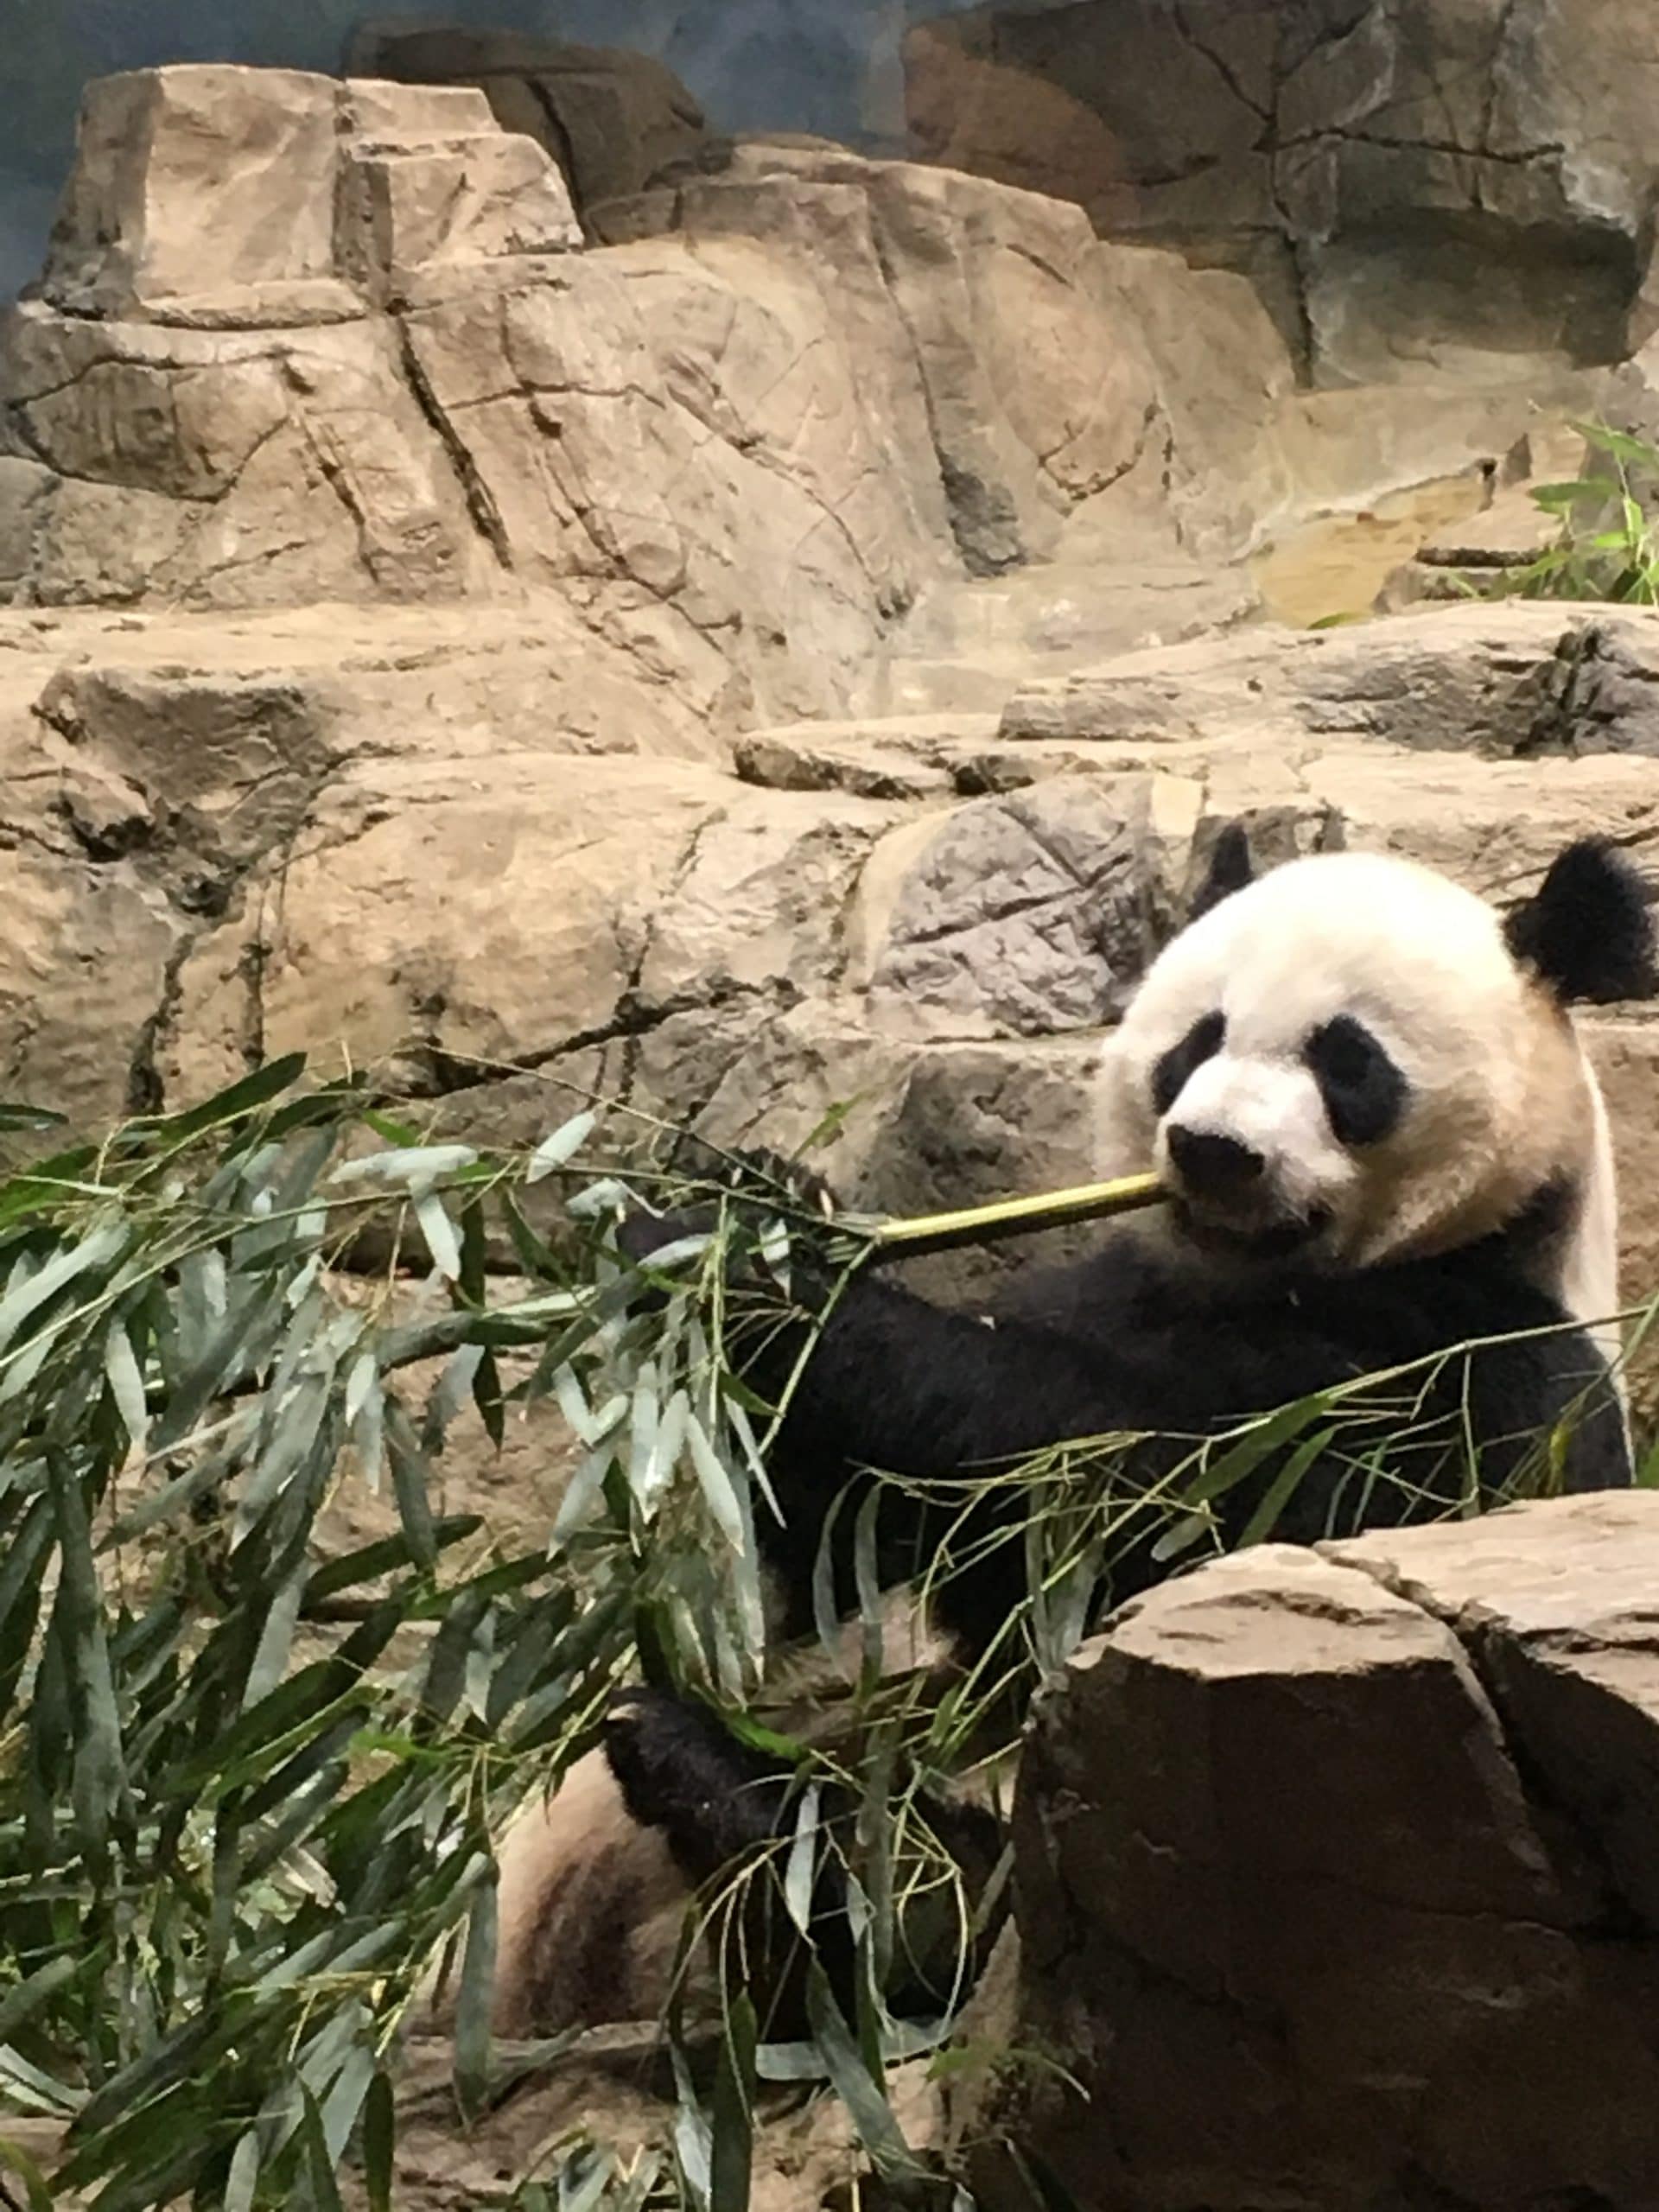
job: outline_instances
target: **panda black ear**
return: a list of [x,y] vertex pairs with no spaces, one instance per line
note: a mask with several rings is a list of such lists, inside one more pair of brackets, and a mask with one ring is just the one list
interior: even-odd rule
[[1654,930],[1646,884],[1605,839],[1585,839],[1566,848],[1551,866],[1537,893],[1510,912],[1504,925],[1504,937],[1513,956],[1536,973],[1562,1005],[1650,998],[1659,992]]
[[1236,820],[1223,825],[1212,844],[1204,875],[1188,905],[1187,921],[1192,922],[1255,880],[1255,870],[1246,829],[1242,822]]

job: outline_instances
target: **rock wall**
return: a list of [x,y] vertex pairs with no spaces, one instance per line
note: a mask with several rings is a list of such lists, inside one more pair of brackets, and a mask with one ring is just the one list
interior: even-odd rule
[[[1126,1607],[1041,1704],[1021,1769],[1016,1829],[1019,1958],[1004,1957],[978,2031],[1059,2060],[1076,2091],[1053,2069],[957,2096],[952,2124],[969,2145],[1008,2122],[1086,2212],[1209,2206],[1215,2212],[1416,2212],[1419,2207],[1591,2206],[1636,2212],[1659,2199],[1658,1895],[1654,1880],[1656,1681],[1649,1618],[1659,1548],[1659,1498],[1637,1495],[1518,1507],[1476,1522],[1322,1547],[1323,1555],[1267,1546],[1205,1568]],[[1030,2202],[999,2157],[974,2159],[979,2201],[995,2208]]]
[[933,580],[1004,569],[1052,548],[1067,520],[1168,461],[1157,366],[1100,276],[1090,229],[1074,210],[938,173],[839,156],[760,156],[681,193],[608,202],[612,246],[584,254],[558,168],[536,141],[500,130],[476,89],[346,84],[277,73],[180,68],[103,82],[89,91],[81,148],[42,283],[0,334],[0,587],[23,602],[257,606],[334,599],[511,599],[544,590],[683,689],[718,658],[751,721],[868,706],[888,632]]
[[[468,1128],[532,1137],[583,1087],[690,1121],[721,1139],[798,1141],[837,1103],[857,1098],[828,1161],[849,1198],[905,1207],[1080,1178],[1090,1169],[1087,1076],[1098,1039],[1174,920],[1197,841],[1243,811],[1271,849],[1339,841],[1419,853],[1500,897],[1519,890],[1565,836],[1595,827],[1639,849],[1654,837],[1651,623],[1540,607],[1465,609],[1300,636],[1258,627],[1239,555],[1278,517],[1459,467],[1486,489],[1523,471],[1541,398],[1589,405],[1584,381],[1307,393],[1247,280],[1154,249],[1099,244],[1080,208],[982,179],[803,143],[728,144],[715,166],[588,204],[584,234],[548,147],[502,129],[480,89],[187,67],[94,86],[48,269],[0,337],[0,759],[14,924],[0,960],[3,1083],[87,1122],[188,1096],[279,1050],[367,1064]],[[1634,1287],[1654,1287],[1659,1215],[1648,1149],[1650,1032],[1620,1011],[1597,1024],[1628,1163]]]
[[1659,17],[1644,0],[1317,0],[1298,6],[1238,4],[1238,0],[1067,0],[1039,5],[993,3],[916,28],[906,44],[907,104],[913,144],[930,157],[1080,202],[1106,235],[1160,241],[1251,274],[1306,372],[1320,383],[1420,376],[1491,353],[1536,359],[1564,350],[1585,362],[1619,359],[1650,253],[1655,174],[1649,82],[1659,57]]

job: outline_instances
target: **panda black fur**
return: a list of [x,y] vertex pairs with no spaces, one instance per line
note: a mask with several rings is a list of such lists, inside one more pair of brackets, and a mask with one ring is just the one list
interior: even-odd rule
[[[1101,1105],[1107,1159],[1122,1170],[1155,1162],[1173,1194],[1155,1227],[1118,1230],[1077,1266],[1020,1278],[987,1314],[942,1309],[867,1272],[837,1300],[794,1383],[770,1466],[786,1521],[763,1535],[791,1632],[810,1627],[813,1567],[827,1539],[849,1599],[853,1504],[879,1469],[923,1482],[986,1471],[1070,1440],[1138,1433],[1115,1478],[1148,1488],[1205,1437],[1320,1390],[1389,1370],[1416,1370],[1406,1425],[1398,1387],[1353,1405],[1337,1440],[1307,1465],[1271,1533],[1294,1541],[1442,1512],[1461,1495],[1473,1454],[1490,1500],[1559,1425],[1565,1488],[1617,1488],[1631,1479],[1624,1414],[1610,1364],[1616,1216],[1605,1109],[1572,1024],[1571,1006],[1652,993],[1654,947],[1644,892],[1622,860],[1600,843],[1572,846],[1507,921],[1438,874],[1379,855],[1319,855],[1253,879],[1242,835],[1221,837],[1192,921],[1157,961],[1104,1053]],[[620,1710],[608,1727],[606,1757],[626,1802],[690,1881],[776,1831],[787,1779],[696,1709],[652,1694]],[[963,1524],[962,1497],[884,1489],[880,1563],[888,1581],[998,1532],[1007,1494],[986,1488]],[[932,1605],[946,1639],[971,1658],[1004,1632],[1021,1563],[1005,1546],[939,1580]],[[756,1336],[747,1372],[761,1394],[780,1392],[806,1341],[801,1319]],[[1168,1571],[1152,1548],[1166,1521],[1148,1516],[1145,1535],[1115,1558],[1101,1603],[1119,1603]],[[1282,1463],[1270,1459],[1216,1502],[1221,1541],[1236,1541]],[[1400,1482],[1355,1483],[1354,1457],[1382,1445]],[[635,1221],[628,1236],[637,1255],[683,1231],[684,1224]]]

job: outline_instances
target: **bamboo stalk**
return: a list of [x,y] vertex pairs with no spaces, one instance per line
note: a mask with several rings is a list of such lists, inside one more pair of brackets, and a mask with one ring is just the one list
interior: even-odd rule
[[872,1261],[917,1257],[969,1245],[988,1243],[1033,1231],[1105,1218],[1157,1205],[1168,1196],[1157,1175],[1145,1173],[1058,1192],[997,1202],[988,1205],[915,1217],[846,1222],[845,1226],[869,1238]]

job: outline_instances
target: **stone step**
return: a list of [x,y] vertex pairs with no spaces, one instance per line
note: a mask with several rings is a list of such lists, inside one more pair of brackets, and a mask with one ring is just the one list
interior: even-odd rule
[[938,586],[920,601],[895,640],[883,700],[887,713],[903,715],[951,710],[994,711],[1026,677],[1050,675],[1126,652],[1180,641],[1229,628],[1249,619],[1260,607],[1255,589],[1243,569],[1211,569],[1178,556],[1146,562],[1051,563],[1005,576]]

